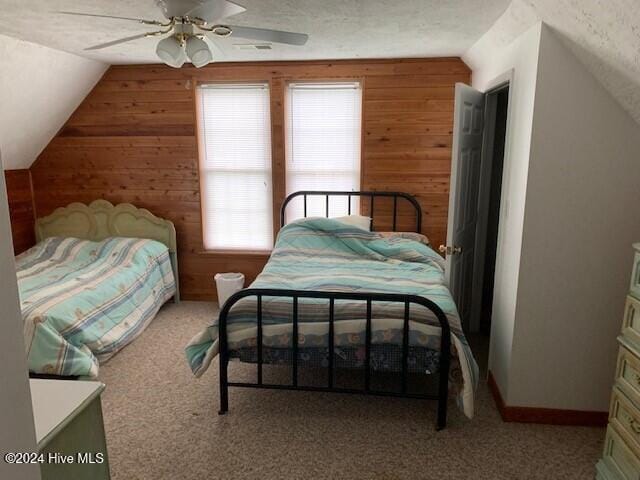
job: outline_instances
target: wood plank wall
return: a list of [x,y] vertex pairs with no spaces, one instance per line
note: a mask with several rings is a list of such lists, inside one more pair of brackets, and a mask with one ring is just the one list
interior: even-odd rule
[[14,251],[16,255],[26,250],[35,244],[34,222],[35,222],[34,203],[32,188],[30,171],[26,169],[8,170],[4,171],[6,185]]
[[[458,82],[470,83],[470,69],[458,58],[427,59],[241,63],[214,64],[201,69],[189,67],[178,69],[155,65],[111,67],[32,167],[37,212],[42,216],[73,201],[89,202],[99,197],[115,202],[130,202],[174,221],[177,227],[182,290],[185,299],[214,299],[213,274],[223,271],[241,271],[251,280],[259,273],[268,257],[261,254],[246,255],[205,253],[202,248],[195,108],[195,87],[198,82],[243,81],[268,81],[271,93],[272,144],[275,218],[285,194],[285,90],[287,82],[295,80],[318,80],[359,79],[363,84],[362,189],[399,190],[416,194],[424,210],[423,232],[437,245],[444,241],[446,231],[453,116],[454,84]],[[376,206],[376,212],[384,214],[384,210]]]

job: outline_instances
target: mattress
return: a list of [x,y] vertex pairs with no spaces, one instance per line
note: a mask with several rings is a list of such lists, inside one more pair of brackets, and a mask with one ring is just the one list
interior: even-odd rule
[[52,237],[41,242],[16,258],[17,276],[29,369],[33,373],[66,376],[97,376],[99,363],[107,360],[140,334],[154,317],[161,306],[175,294],[175,281],[167,247],[158,241],[134,238],[110,238],[97,242],[72,238]]
[[[436,303],[447,317],[451,329],[452,357],[450,372],[450,390],[467,416],[473,416],[474,394],[478,376],[478,368],[462,329],[456,307],[444,283],[444,260],[425,243],[404,235],[383,235],[324,218],[312,218],[291,223],[281,230],[270,258],[263,271],[252,284],[250,288],[291,289],[342,292],[370,292],[420,295]],[[404,303],[376,301],[372,305],[372,369],[382,371],[400,371],[402,363],[397,348],[402,345]],[[300,298],[298,308],[298,338],[299,362],[308,362],[313,366],[324,366],[328,357],[328,300]],[[334,314],[334,354],[345,358],[343,367],[363,367],[366,318],[366,303],[361,301],[336,300]],[[440,325],[434,313],[421,305],[411,304],[409,328],[409,371],[431,374],[437,373],[440,343]],[[264,362],[277,364],[291,362],[292,340],[292,298],[264,297],[262,308]],[[257,302],[254,296],[240,299],[231,309],[228,318],[227,335],[230,358],[255,362],[257,337],[256,318]],[[218,320],[194,337],[185,349],[189,365],[196,376],[202,375],[218,351]]]

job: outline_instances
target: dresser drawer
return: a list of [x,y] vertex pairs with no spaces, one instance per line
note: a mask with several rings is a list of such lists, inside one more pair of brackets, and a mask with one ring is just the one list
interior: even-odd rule
[[628,295],[625,306],[622,333],[627,337],[629,341],[639,346],[640,346],[640,300]]
[[636,298],[640,299],[640,251],[636,251],[634,259],[630,288],[631,294],[635,296]]
[[630,447],[636,454],[640,455],[640,410],[628,400],[619,388],[614,387],[609,418],[609,422],[615,426],[627,439]]
[[621,479],[630,480],[640,480],[640,459],[635,455],[631,451],[622,438],[618,435],[613,427],[609,426],[607,430],[603,459],[609,469]]
[[621,347],[619,352],[616,377],[616,383],[636,405],[640,405],[640,360],[631,351],[624,347]]

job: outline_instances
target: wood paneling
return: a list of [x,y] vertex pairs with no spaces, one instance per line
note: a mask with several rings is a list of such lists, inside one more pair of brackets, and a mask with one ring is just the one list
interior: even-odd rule
[[6,185],[14,251],[16,255],[26,250],[35,244],[34,224],[35,218],[30,171],[25,168],[20,170],[8,170],[4,172]]
[[[31,168],[38,214],[46,215],[55,208],[76,201],[88,202],[100,197],[115,202],[130,202],[174,221],[178,232],[179,254],[183,297],[187,299],[211,299],[215,297],[213,274],[222,271],[242,271],[251,282],[267,261],[267,255],[215,254],[202,252],[194,87],[200,82],[225,81],[266,81],[270,83],[271,99],[274,218],[277,225],[279,206],[285,194],[285,152],[284,109],[286,83],[295,80],[360,79],[363,83],[362,189],[407,191],[417,196],[424,210],[423,229],[435,245],[444,241],[447,215],[455,82],[470,82],[470,70],[457,58],[429,59],[239,63],[220,63],[197,69],[189,67],[178,69],[155,65],[111,67]],[[383,205],[376,206],[376,224],[391,223]],[[410,217],[402,216],[399,222],[409,225]]]

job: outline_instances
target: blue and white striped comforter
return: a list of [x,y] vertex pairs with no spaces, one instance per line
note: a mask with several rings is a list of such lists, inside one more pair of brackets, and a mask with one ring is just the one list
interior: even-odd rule
[[[450,390],[456,395],[460,406],[468,417],[474,416],[474,393],[478,378],[478,368],[461,327],[457,310],[450,293],[444,282],[444,263],[442,257],[425,244],[399,235],[389,238],[329,219],[315,218],[293,222],[281,230],[268,264],[250,287],[255,288],[294,289],[349,292],[372,292],[420,295],[436,303],[447,316],[451,328],[452,354]],[[264,297],[263,303],[264,346],[287,346],[291,340],[291,299]],[[326,345],[327,323],[327,301],[300,298],[299,315],[299,348]],[[228,318],[228,342],[231,350],[256,342],[256,298],[245,298],[234,305]],[[362,302],[336,301],[335,320],[336,343],[343,338],[352,345],[361,345],[365,326]],[[374,343],[388,343],[403,328],[404,306],[398,303],[373,302],[372,338]],[[411,306],[409,345],[439,350],[440,329],[435,314],[423,307]],[[186,348],[188,362],[195,375],[200,377],[218,351],[217,319],[214,324],[193,338]]]
[[68,238],[50,237],[16,258],[16,266],[29,368],[31,372],[67,376],[97,376],[99,362],[105,361],[139,335],[154,317],[159,309],[175,292],[175,283],[168,250],[163,244],[152,240],[132,238],[109,238],[99,242]]

